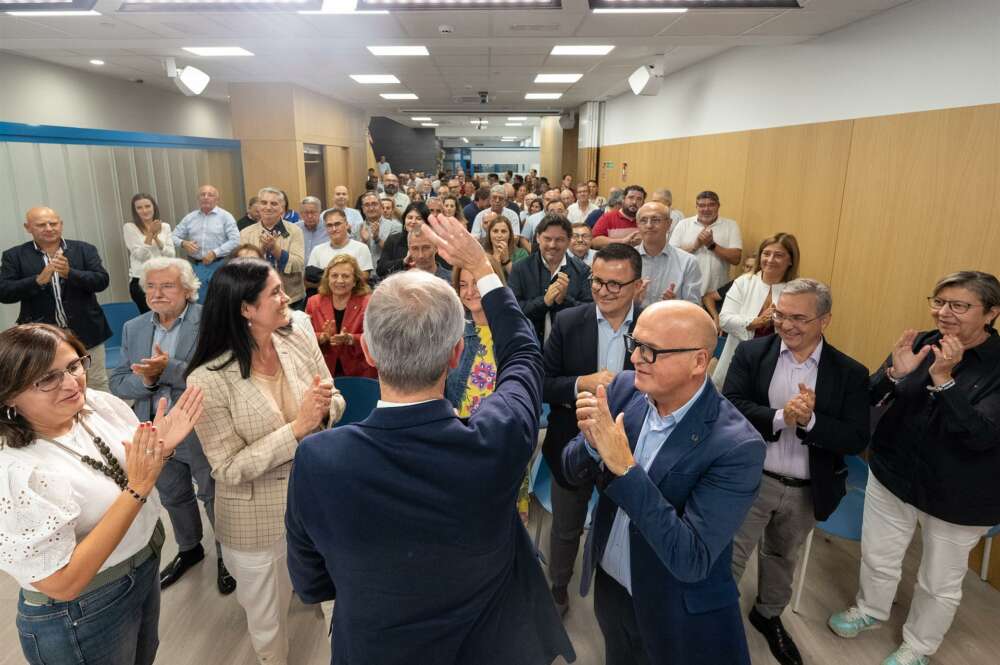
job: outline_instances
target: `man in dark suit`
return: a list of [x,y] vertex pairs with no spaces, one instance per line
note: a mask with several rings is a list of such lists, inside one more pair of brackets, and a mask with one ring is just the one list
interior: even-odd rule
[[636,371],[620,373],[607,389],[599,385],[596,395],[584,392],[577,398],[577,415],[581,432],[563,452],[563,474],[574,486],[595,480],[600,494],[586,548],[581,590],[585,595],[595,570],[595,612],[605,640],[607,665],[658,665],[672,663],[687,665],[746,665],[750,663],[731,565],[731,540],[750,507],[759,486],[765,447],[761,437],[730,403],[721,397],[705,376],[717,339],[713,320],[694,303],[661,300],[643,311],[627,343]]
[[85,346],[93,361],[87,373],[88,387],[108,391],[104,342],[113,335],[95,295],[108,287],[109,277],[94,246],[86,242],[62,239],[63,222],[55,211],[47,207],[34,207],[27,212],[25,228],[33,240],[4,251],[0,271],[0,303],[21,303],[17,323],[42,322],[70,330]]
[[543,363],[535,334],[509,291],[502,287],[481,246],[457,219],[433,217],[425,230],[449,264],[474,274],[492,334],[497,368],[496,388],[470,419],[460,420],[442,393],[448,369],[457,365],[463,349],[464,314],[456,293],[446,282],[422,270],[392,275],[378,286],[367,307],[362,348],[369,362],[379,370],[381,402],[366,420],[308,437],[297,449],[289,486],[287,511],[288,565],[295,591],[308,604],[336,598],[332,632],[332,663],[450,665],[543,665],[562,655],[572,662],[576,658],[548,590],[533,548],[516,510],[516,497],[537,437]]
[[[123,328],[120,365],[112,370],[110,381],[111,392],[119,397],[133,402],[133,409],[141,421],[153,420],[160,398],[173,404],[187,388],[185,373],[198,337],[201,308],[196,302],[200,285],[190,263],[184,259],[157,257],[145,262],[140,280],[150,311],[127,322]],[[202,523],[195,496],[201,500],[210,522],[214,525],[214,479],[197,435],[193,430],[176,449],[174,454],[165,465],[156,483],[162,504],[169,516],[179,553],[160,573],[160,585],[163,590],[174,584],[190,568],[204,559]],[[226,569],[217,543],[217,585],[221,593],[228,594],[235,590],[236,582]],[[197,486],[197,495],[193,489],[192,479]]]
[[523,312],[533,324],[539,339],[544,341],[552,324],[552,318],[560,311],[579,304],[593,301],[589,283],[589,267],[567,251],[572,233],[572,228],[567,218],[558,214],[546,214],[538,224],[534,236],[539,246],[528,258],[515,264],[509,278],[509,284]]
[[733,575],[738,584],[753,548],[758,547],[757,598],[748,620],[767,639],[771,652],[781,665],[802,665],[800,652],[779,618],[792,596],[793,575],[800,547],[817,520],[827,519],[845,494],[846,467],[842,455],[861,453],[869,439],[868,372],[864,366],[839,351],[823,339],[823,332],[831,320],[832,299],[828,286],[809,278],[790,281],[775,304],[774,319],[776,334],[742,343],[737,349],[724,385],[724,394],[754,426],[768,444],[760,493],[734,540]]
[[543,398],[551,407],[543,448],[545,459],[556,479],[551,488],[553,518],[550,531],[549,574],[553,597],[562,614],[568,610],[567,588],[571,578],[593,488],[592,482],[573,487],[567,485],[560,472],[562,450],[579,433],[574,405],[579,392],[595,393],[597,385],[610,383],[620,371],[634,369],[625,351],[625,335],[632,332],[641,310],[635,301],[641,287],[642,260],[637,250],[625,244],[611,244],[598,252],[593,261],[591,287],[596,304],[583,304],[559,312],[544,346],[545,377],[543,387]]

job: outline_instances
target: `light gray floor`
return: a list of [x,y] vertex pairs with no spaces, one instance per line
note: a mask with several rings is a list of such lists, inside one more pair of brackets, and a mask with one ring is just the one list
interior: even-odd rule
[[[879,665],[884,657],[896,647],[912,592],[919,555],[917,542],[905,558],[904,577],[889,625],[851,641],[838,638],[824,624],[829,614],[850,604],[857,586],[859,544],[816,536],[800,616],[787,610],[782,619],[810,665]],[[163,593],[158,663],[169,665],[252,665],[255,661],[246,632],[244,615],[234,596],[221,597],[215,588],[215,562],[211,555],[173,587]],[[965,579],[963,601],[951,631],[933,662],[939,665],[992,665],[1000,662],[1000,593],[970,572]],[[318,610],[293,600],[290,641],[290,664],[295,665],[326,665],[331,657],[327,633]],[[583,598],[573,592],[566,624],[581,665],[598,665],[603,662],[603,641],[593,614],[592,597]],[[9,576],[0,575],[0,665],[24,663],[19,650],[15,623],[17,586]],[[754,665],[774,664],[763,638],[746,623],[747,635]],[[756,566],[752,560],[741,584],[742,606],[748,612],[754,593]],[[170,560],[177,552],[165,518],[169,533],[162,560]],[[547,551],[549,515],[543,515],[542,550]],[[210,531],[203,542],[207,552],[213,551]],[[534,534],[534,521],[540,517],[535,509],[529,533]],[[573,578],[572,586],[578,590],[578,575]]]

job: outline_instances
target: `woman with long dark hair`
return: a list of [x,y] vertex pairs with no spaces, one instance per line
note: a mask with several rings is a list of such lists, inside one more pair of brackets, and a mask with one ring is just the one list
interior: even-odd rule
[[165,464],[201,415],[201,391],[189,386],[165,416],[166,399],[160,401],[154,421],[140,424],[130,406],[109,393],[86,388],[90,359],[83,344],[67,330],[45,324],[23,324],[0,332],[0,568],[19,583],[17,626],[24,658],[31,665],[73,664],[152,665],[157,651],[160,597],[159,560],[165,532],[159,520],[161,505],[154,485]]
[[143,264],[151,258],[162,256],[169,257],[175,256],[175,249],[171,234],[170,225],[161,221],[157,203],[151,195],[144,193],[138,193],[132,197],[130,205],[131,219],[125,222],[123,229],[124,242],[129,254],[129,291],[132,299],[138,307],[140,314],[148,312],[149,308],[146,303],[145,294],[140,285]]
[[340,418],[345,406],[311,332],[290,326],[291,314],[279,274],[264,260],[238,258],[225,263],[213,276],[202,312],[199,339],[188,367],[187,385],[200,387],[205,395],[205,416],[195,428],[216,480],[215,526],[225,564],[237,583],[236,597],[246,613],[252,646],[261,662],[287,663],[287,613],[292,590],[288,575],[284,523],[288,476],[296,448],[301,439]]

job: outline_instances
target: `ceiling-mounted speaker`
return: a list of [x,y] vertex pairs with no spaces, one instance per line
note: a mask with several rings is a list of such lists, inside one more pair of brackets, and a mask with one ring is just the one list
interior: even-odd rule
[[572,112],[568,112],[560,115],[559,119],[559,123],[560,127],[564,130],[569,130],[575,128],[576,118],[576,114]]
[[646,96],[657,96],[661,89],[663,81],[663,61],[661,57],[656,64],[644,65],[640,67],[629,76],[628,82],[631,89],[635,95]]

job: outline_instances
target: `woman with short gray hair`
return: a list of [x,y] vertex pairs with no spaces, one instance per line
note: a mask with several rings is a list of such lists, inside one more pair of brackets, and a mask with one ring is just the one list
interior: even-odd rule
[[903,557],[919,523],[924,548],[901,645],[882,665],[925,665],[937,650],[957,610],[970,551],[1000,518],[1000,356],[1000,340],[994,326],[1000,311],[1000,283],[994,275],[977,271],[960,271],[940,279],[927,299],[937,329],[919,333],[911,328],[903,332],[887,359],[870,380],[871,403],[888,407],[873,435],[863,523],[860,588],[853,606],[830,617],[829,626],[838,635],[850,639],[888,619],[900,578]]

